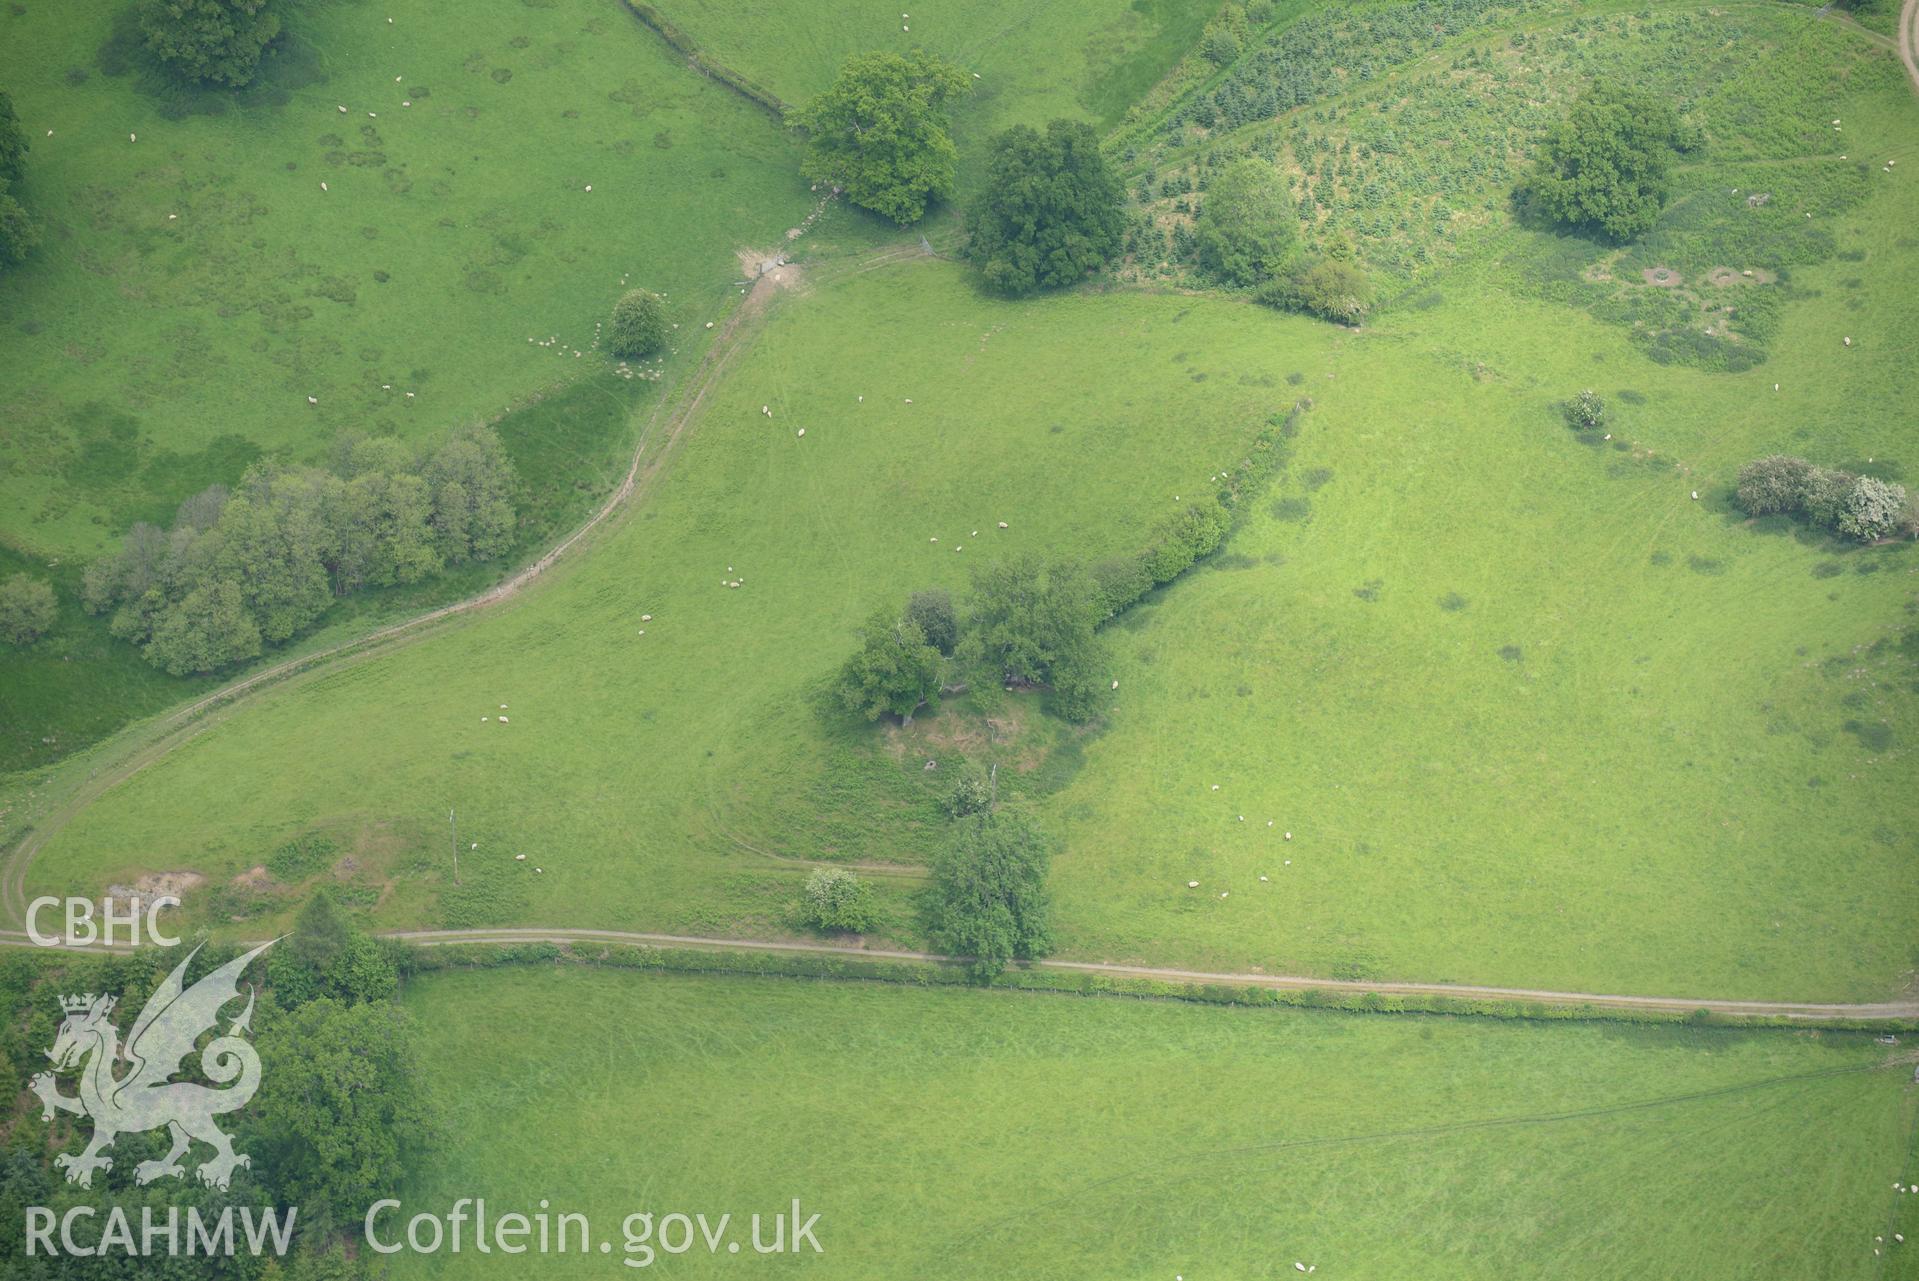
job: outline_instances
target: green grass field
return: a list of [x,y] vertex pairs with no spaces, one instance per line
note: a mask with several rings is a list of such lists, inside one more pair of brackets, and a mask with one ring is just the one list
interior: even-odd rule
[[[1737,376],[1658,360],[1625,317],[1564,286],[1593,260],[1592,246],[1510,226],[1358,334],[1221,301],[1129,290],[1008,304],[980,296],[961,269],[822,252],[709,398],[661,488],[585,559],[499,614],[258,700],[83,812],[41,855],[34,887],[82,890],[145,871],[193,867],[220,887],[306,832],[351,856],[351,894],[382,924],[553,923],[747,934],[787,929],[799,858],[921,863],[944,835],[928,760],[1002,763],[1060,836],[1061,945],[1074,956],[1351,976],[1755,998],[1868,998],[1900,989],[1916,966],[1910,747],[1919,731],[1911,546],[1853,549],[1777,522],[1743,523],[1727,499],[1739,463],[1781,448],[1898,479],[1919,369],[1900,354],[1918,319],[1906,179],[1876,172],[1871,187],[1806,221],[1823,249],[1765,288],[1780,294],[1768,361]],[[963,584],[967,564],[1012,550],[1088,556],[1135,546],[1182,490],[1197,492],[1266,413],[1311,396],[1292,469],[1227,552],[1114,627],[1122,687],[1103,732],[1065,734],[1028,700],[985,689],[907,731],[862,729],[819,714],[818,696],[868,610],[922,586]],[[1890,151],[1914,106],[1873,55],[1840,90],[1811,70],[1792,80],[1795,111],[1845,111],[1850,147]],[[1695,255],[1778,246],[1742,199],[1711,209],[1681,198],[1648,243]],[[1815,67],[1843,31],[1788,31],[1714,100],[1737,103],[1774,69]],[[201,906],[210,921],[271,919],[300,887],[216,890]],[[1612,403],[1611,440],[1580,442],[1555,407],[1587,385]],[[443,813],[452,804],[481,848],[466,886],[447,893]],[[915,938],[907,882],[893,882],[890,936]],[[1737,121],[1752,139],[1791,133],[1765,113]],[[1599,23],[1580,56],[1602,60],[1620,32]]]
[[917,9],[907,5],[908,22],[890,0],[841,0],[809,5],[801,22],[787,6],[765,0],[679,0],[659,7],[706,52],[797,105],[828,86],[847,56],[875,50],[932,52],[981,77],[955,114],[956,136],[964,155],[977,155],[989,134],[1019,122],[1037,126],[1058,116],[1087,119],[1097,127],[1110,126],[1198,39],[1202,26],[1218,7],[1203,0],[1111,0],[1065,5],[1030,5],[1011,0],[936,0]]
[[475,7],[454,21],[432,5],[341,0],[301,7],[262,87],[240,103],[156,95],[99,49],[111,34],[108,10],[19,5],[0,17],[12,92],[33,147],[22,195],[47,226],[46,243],[27,265],[0,278],[0,416],[0,539],[36,555],[93,554],[134,519],[164,519],[181,497],[215,481],[231,481],[261,452],[315,459],[344,427],[424,439],[573,381],[592,366],[593,329],[628,279],[669,293],[676,320],[706,319],[730,276],[735,249],[773,243],[811,207],[793,146],[762,113],[686,67],[617,5],[580,0]]
[[[406,998],[425,1030],[429,1076],[457,1139],[400,1193],[408,1215],[484,1194],[492,1214],[538,1205],[583,1213],[619,1256],[621,1219],[636,1211],[750,1215],[802,1199],[825,1250],[796,1270],[829,1277],[1240,1277],[1290,1275],[1296,1259],[1328,1277],[1884,1276],[1872,1237],[1912,1228],[1916,1210],[1889,1186],[1908,1177],[1915,1103],[1903,1069],[1865,1071],[1885,1053],[1863,1038],[1245,1011],[1120,1000],[565,970],[501,970],[429,977]],[[468,1254],[395,1257],[400,1278],[524,1275],[529,1264]],[[701,1249],[657,1262],[681,1275],[726,1275],[739,1264]],[[543,1256],[554,1276],[607,1275],[603,1257]]]
[[[1733,504],[1738,467],[1772,451],[1919,486],[1912,406],[1919,401],[1919,102],[1877,29],[1805,4],[1518,0],[1279,0],[1223,67],[1197,47],[1217,0],[1073,3],[658,0],[663,15],[716,61],[799,104],[861,50],[929,48],[980,77],[954,115],[965,197],[994,130],[1064,115],[1092,122],[1125,177],[1134,247],[1111,281],[1013,303],[982,291],[951,208],[904,232],[807,189],[796,135],[678,54],[615,0],[301,2],[261,84],[236,98],[167,91],[128,65],[123,8],[22,3],[0,10],[0,72],[34,143],[21,196],[47,227],[33,260],[0,276],[0,572],[48,573],[64,593],[56,628],[34,648],[0,647],[0,844],[39,840],[25,895],[87,894],[190,871],[183,933],[279,935],[321,887],[365,928],[592,927],[762,939],[805,937],[798,892],[811,867],[850,863],[879,888],[874,947],[929,947],[920,894],[955,779],[981,768],[1050,835],[1057,954],[1150,967],[1768,1002],[1909,1000],[1919,985],[1919,544],[1853,545]],[[402,988],[447,1136],[398,1189],[408,1215],[483,1196],[491,1213],[584,1212],[608,1254],[395,1256],[394,1279],[613,1276],[626,1214],[771,1214],[801,1199],[826,1252],[758,1269],[845,1278],[1751,1278],[1914,1278],[1919,1110],[1912,1039],[1775,1027],[1389,1014],[537,963],[510,964],[409,974]],[[272,662],[463,597],[542,555],[643,460],[634,496],[516,597],[264,687],[175,733],[159,714],[217,683],[163,678],[74,603],[83,566],[126,527],[265,456],[310,462],[353,428],[424,441],[476,419],[495,423],[525,485],[518,542],[498,563],[348,599]],[[1088,726],[990,678],[904,725],[867,725],[834,706],[830,684],[872,612],[1016,554],[1086,559],[1133,552],[1282,421],[1285,464],[1219,551],[1106,626],[1117,685]],[[1217,159],[1261,154],[1292,180],[1309,247],[1347,238],[1382,290],[1379,310],[1351,329],[1255,306],[1156,256]],[[1594,79],[1648,88],[1702,126],[1657,226],[1624,249],[1531,227],[1510,197],[1544,131]],[[678,332],[655,381],[621,378],[594,346],[594,325],[628,284],[666,290]],[[795,264],[745,298],[737,254],[779,248]],[[723,1247],[649,1262],[696,1278],[737,1272]],[[1603,428],[1575,434],[1562,406],[1587,387],[1607,402]]]
[[[1860,549],[1745,522],[1727,503],[1730,476],[1744,458],[1802,444],[1795,433],[1818,422],[1831,458],[1897,451],[1904,432],[1893,409],[1912,370],[1864,360],[1836,379],[1769,366],[1737,378],[1648,365],[1616,330],[1519,302],[1495,281],[1457,281],[1446,307],[1387,319],[1308,372],[1316,398],[1289,483],[1207,574],[1173,589],[1118,631],[1123,697],[1078,778],[1051,806],[1067,852],[1055,875],[1075,951],[1116,960],[1179,952],[1204,963],[1354,977],[1422,976],[1565,988],[1863,996],[1893,990],[1916,961],[1910,754],[1919,729],[1919,634],[1912,621],[1914,548]],[[1582,444],[1556,417],[1560,389],[1588,383],[1614,398],[1613,443]],[[1875,343],[1892,344],[1910,287],[1897,275],[1876,295]],[[1837,321],[1808,306],[1784,344],[1799,349]]]
[[[929,810],[920,758],[867,762],[856,779],[836,767],[849,749],[814,700],[872,609],[924,586],[963,586],[973,562],[1023,551],[1092,556],[1129,547],[1295,394],[1283,376],[1329,335],[1313,323],[1213,301],[1135,294],[1069,296],[1016,307],[976,296],[960,268],[923,260],[832,280],[801,278],[709,399],[655,493],[614,532],[509,606],[394,653],[270,693],[130,781],[59,836],[34,869],[45,884],[80,885],[110,873],[191,866],[224,882],[307,830],[325,830],[375,884],[393,882],[379,919],[461,924],[527,920],[732,931],[776,926],[797,884],[794,873],[732,843],[736,831],[803,857],[921,855],[927,844],[888,820]],[[422,905],[443,879],[447,806],[481,845],[457,907]],[[1164,357],[1168,348],[1207,354],[1208,373]]]

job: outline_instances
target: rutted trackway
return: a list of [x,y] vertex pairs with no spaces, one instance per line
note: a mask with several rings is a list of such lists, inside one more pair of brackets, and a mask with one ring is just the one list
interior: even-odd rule
[[[1484,999],[1536,1002],[1555,1006],[1690,1013],[1701,1009],[1733,1016],[1778,1017],[1808,1023],[1919,1019],[1919,1001],[1852,1004],[1808,1002],[1782,1002],[1586,993],[1459,984],[1341,980],[1258,973],[1226,973],[1049,958],[1032,964],[1033,968],[1060,972],[1295,991],[1314,990],[1360,995],[1442,996],[1465,1000]],[[387,931],[382,936],[421,946],[546,943],[651,946],[713,951],[819,955],[855,960],[892,961],[961,965],[966,959],[921,951],[868,948],[797,941],[739,939],[613,930],[522,927],[455,930]],[[0,930],[0,946],[35,946],[22,931]],[[100,952],[125,949],[83,947],[73,951]]]
[[[90,776],[75,793],[27,831],[0,859],[0,918],[15,926],[25,924],[25,876],[40,848],[91,802],[140,770],[164,757],[210,724],[210,715],[270,686],[351,659],[362,658],[400,642],[416,639],[436,624],[504,602],[533,582],[632,500],[650,489],[663,463],[738,350],[750,322],[763,312],[779,283],[770,275],[757,278],[747,298],[728,315],[682,391],[660,397],[639,436],[629,468],[620,484],[585,522],[530,564],[479,593],[322,650],[288,659],[238,680],[160,717],[158,735]],[[918,244],[886,248],[861,257],[834,275],[852,275],[897,261],[926,256]]]
[[[26,875],[38,850],[94,799],[192,738],[236,702],[280,681],[415,639],[434,624],[509,600],[638,495],[646,493],[664,461],[739,348],[745,323],[763,310],[777,283],[762,277],[746,301],[728,317],[680,396],[662,398],[642,432],[625,479],[588,520],[531,564],[481,593],[324,650],[291,659],[235,682],[164,717],[160,735],[94,775],[0,858],[0,917],[14,928],[0,928],[0,946],[35,947],[23,929],[27,914]],[[1853,1004],[1607,994],[1441,983],[1346,980],[1259,973],[1231,973],[1048,958],[1035,964],[1039,969],[1119,977],[1303,991],[1530,1001],[1556,1006],[1686,1013],[1702,1009],[1721,1014],[1784,1018],[1808,1023],[1919,1019],[1919,999]],[[866,948],[800,941],[747,939],[559,927],[517,927],[492,929],[391,931],[386,936],[425,946],[471,943],[614,944],[830,956],[857,959],[963,965],[965,959],[928,952]],[[922,246],[888,248],[856,260],[837,274],[851,275],[926,254]],[[1905,53],[1919,40],[1919,0],[1908,0],[1901,22]],[[111,949],[78,946],[67,950],[95,953]]]
[[1915,92],[1919,94],[1919,0],[1905,0],[1898,22],[1898,52]]

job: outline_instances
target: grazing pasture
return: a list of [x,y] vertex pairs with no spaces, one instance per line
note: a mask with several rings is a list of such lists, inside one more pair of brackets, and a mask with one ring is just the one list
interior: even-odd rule
[[[1730,376],[1652,365],[1614,328],[1516,299],[1497,277],[1453,276],[1444,306],[1392,315],[1304,371],[1316,400],[1285,484],[1206,572],[1178,584],[1113,630],[1123,695],[1073,783],[1047,803],[1066,850],[1054,869],[1067,946],[1103,960],[1179,954],[1199,964],[1352,977],[1426,977],[1584,990],[1862,997],[1894,991],[1914,964],[1912,755],[1919,738],[1919,547],[1863,548],[1742,516],[1727,497],[1739,463],[1796,442],[1836,458],[1899,463],[1915,370],[1894,359]],[[1863,291],[1873,305],[1849,315],[1834,295],[1789,311],[1783,348],[1796,353],[1842,321],[1886,344],[1912,318],[1909,267]],[[1605,429],[1575,434],[1557,411],[1565,388],[1600,387],[1611,406]]]
[[[1913,545],[1849,546],[1779,520],[1747,522],[1728,500],[1740,464],[1776,450],[1901,481],[1919,370],[1905,349],[1919,317],[1909,176],[1893,167],[1915,106],[1882,47],[1799,8],[1570,17],[1552,6],[1464,6],[1493,24],[1407,50],[1444,109],[1402,117],[1411,137],[1434,140],[1475,101],[1517,106],[1541,69],[1630,77],[1661,43],[1699,54],[1653,82],[1711,122],[1658,227],[1624,252],[1535,229],[1497,206],[1530,135],[1467,139],[1504,167],[1471,189],[1484,224],[1356,331],[1172,290],[1098,289],[1015,304],[986,297],[960,266],[873,252],[863,220],[831,213],[752,343],[732,354],[657,483],[581,555],[507,608],[256,697],[85,809],[41,850],[30,889],[97,890],[141,873],[191,867],[211,878],[194,907],[207,922],[251,930],[280,917],[323,869],[248,877],[287,844],[321,838],[341,854],[329,871],[380,924],[562,923],[737,934],[791,931],[799,877],[812,861],[866,864],[886,889],[885,938],[919,937],[909,890],[948,830],[939,805],[959,768],[995,765],[1061,841],[1054,877],[1062,949],[1096,959],[1589,990],[1807,999],[1878,998],[1907,984],[1914,968],[1912,749],[1919,727]],[[1102,725],[1069,730],[1027,694],[979,688],[904,727],[867,727],[830,711],[825,688],[869,613],[923,587],[964,587],[970,565],[1014,551],[1087,558],[1138,549],[1152,525],[1233,465],[1260,424],[1306,398],[1289,468],[1220,555],[1109,626],[1120,680]],[[1423,91],[1392,64],[1325,83],[1276,128],[1351,126],[1337,155]],[[670,15],[722,59],[792,98],[791,68],[824,64],[692,8]],[[1215,141],[1175,96],[1161,160]],[[1603,426],[1576,434],[1561,407],[1589,387],[1608,405]],[[450,806],[469,846],[460,886],[450,880]],[[1795,200],[1749,201],[1752,173]]]
[[0,539],[37,557],[92,555],[137,518],[164,522],[178,500],[210,483],[230,481],[262,454],[314,460],[343,428],[423,440],[597,372],[594,331],[628,278],[668,294],[676,321],[711,315],[743,244],[776,242],[814,203],[796,174],[797,150],[764,115],[687,67],[617,4],[580,0],[470,6],[457,15],[416,0],[378,6],[358,1],[300,6],[257,87],[237,97],[156,89],[131,63],[109,6],[18,5],[0,16],[10,88],[32,146],[22,195],[48,228],[44,244],[24,266],[0,276],[0,418]]
[[[274,918],[292,899],[227,883],[303,832],[323,831],[353,863],[353,881],[388,923],[481,924],[523,920],[742,932],[779,927],[801,878],[771,855],[917,862],[938,837],[937,799],[962,745],[874,750],[886,731],[821,716],[818,697],[873,609],[924,587],[963,587],[974,564],[1020,552],[1090,557],[1133,548],[1184,492],[1197,496],[1275,410],[1296,398],[1283,376],[1331,335],[1313,323],[1221,301],[1145,294],[1067,295],[1016,306],[976,295],[963,269],[923,258],[834,278],[828,263],[790,289],[707,398],[657,484],[616,527],[509,604],[394,651],[254,696],[172,755],[140,771],[54,838],[33,869],[36,883],[86,886],[189,863],[222,886],[201,905],[211,920]],[[460,809],[468,885],[447,896],[448,806]]]
[[[776,980],[512,969],[430,976],[409,988],[431,1081],[458,1139],[399,1193],[408,1212],[444,1213],[457,1197],[485,1196],[490,1215],[538,1206],[583,1213],[620,1258],[620,1221],[631,1212],[733,1214],[736,1232],[799,1196],[824,1249],[804,1270],[826,1277],[1292,1276],[1296,1260],[1329,1277],[1879,1276],[1902,1266],[1890,1235],[1914,1227],[1916,1198],[1889,1190],[1912,1176],[1910,1069],[1866,1070],[1886,1053],[1864,1038],[1221,1009],[1146,1002]],[[523,1275],[527,1265],[467,1253],[396,1257],[396,1277]],[[692,1276],[722,1276],[742,1265],[699,1248],[655,1263]],[[606,1258],[573,1254],[540,1259],[555,1276],[605,1275]]]
[[1087,120],[1097,127],[1109,127],[1188,50],[1217,6],[1198,0],[1096,0],[1092,3],[1037,5],[1011,0],[936,0],[924,6],[894,5],[891,0],[838,0],[808,5],[802,21],[790,7],[767,0],[679,0],[658,7],[705,52],[769,88],[788,103],[798,104],[827,87],[847,56],[875,50],[932,52],[979,76],[968,99],[955,112],[956,136],[963,158],[979,151],[989,134],[1019,122],[1038,126],[1058,115]]

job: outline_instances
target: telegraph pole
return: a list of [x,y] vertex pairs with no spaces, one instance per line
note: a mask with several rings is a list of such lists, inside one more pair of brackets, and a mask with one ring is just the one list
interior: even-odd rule
[[456,818],[454,809],[449,807],[449,822],[452,835],[452,853],[453,881],[456,886],[460,884],[458,864],[458,839]]

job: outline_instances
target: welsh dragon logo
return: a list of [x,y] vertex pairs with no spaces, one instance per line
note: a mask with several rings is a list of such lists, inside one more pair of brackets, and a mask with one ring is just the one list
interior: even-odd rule
[[[221,966],[187,989],[182,978],[198,947],[163,981],[138,1014],[124,1050],[110,1017],[118,998],[91,994],[61,998],[66,1017],[48,1054],[55,1071],[38,1073],[28,1085],[43,1103],[43,1119],[52,1119],[56,1110],[90,1117],[95,1125],[91,1141],[80,1155],[62,1154],[54,1160],[69,1182],[90,1188],[94,1170],[111,1170],[113,1160],[101,1154],[120,1135],[167,1127],[173,1144],[164,1158],[140,1162],[134,1171],[137,1184],[186,1175],[181,1160],[196,1139],[214,1148],[215,1154],[196,1169],[200,1182],[224,1191],[236,1166],[251,1165],[249,1156],[234,1151],[230,1137],[215,1126],[215,1118],[244,1107],[259,1087],[261,1068],[257,1052],[247,1040],[256,994],[249,992],[245,1009],[199,1053],[202,1073],[224,1090],[172,1079],[203,1033],[216,1027],[222,1008],[239,997],[238,977],[270,942]],[[55,1074],[80,1066],[79,1095],[60,1095]],[[121,1058],[131,1066],[122,1076],[114,1072]]]

